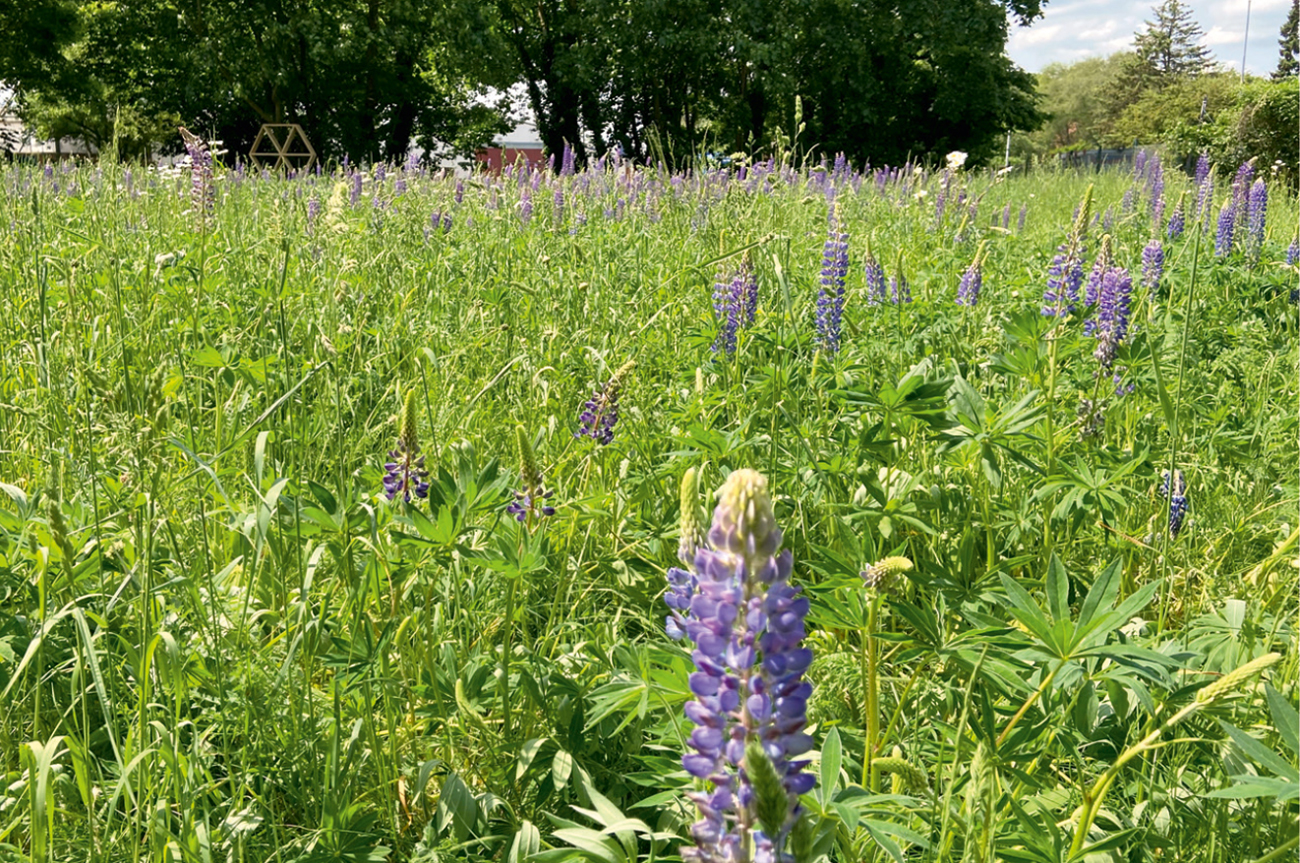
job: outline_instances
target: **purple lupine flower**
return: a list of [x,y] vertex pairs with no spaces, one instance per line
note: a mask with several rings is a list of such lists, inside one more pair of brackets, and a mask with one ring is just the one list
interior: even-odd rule
[[356,207],[362,194],[363,179],[360,171],[353,171],[352,176],[352,186],[350,194],[350,206]]
[[909,304],[913,301],[909,284],[901,267],[901,259],[900,265],[895,275],[890,277],[890,298],[892,303],[896,305],[903,304]]
[[561,164],[561,176],[573,176],[575,172],[576,159],[576,155],[573,147],[566,142],[563,149]]
[[1114,385],[1114,393],[1116,397],[1122,398],[1134,392],[1136,388],[1136,384],[1132,382],[1125,384],[1124,379],[1123,369],[1117,369],[1112,376],[1112,382]]
[[815,330],[818,347],[828,354],[835,354],[840,346],[842,316],[845,294],[845,278],[848,270],[847,235],[840,230],[837,205],[831,205],[828,220],[828,235],[824,245],[819,295],[816,304]]
[[1125,192],[1122,198],[1121,205],[1122,212],[1126,215],[1133,210],[1135,202],[1135,189],[1130,186]]
[[1210,173],[1211,165],[1207,152],[1202,152],[1198,159],[1195,172],[1195,184],[1198,188],[1204,185],[1210,178]]
[[420,453],[416,396],[416,390],[410,390],[404,401],[400,419],[400,431],[396,448],[388,452],[389,461],[384,465],[386,473],[383,480],[383,485],[387,499],[392,501],[400,494],[405,502],[410,503],[412,495],[422,499],[427,497],[429,488],[428,472],[425,468],[425,457]]
[[519,211],[519,217],[522,224],[526,225],[530,222],[533,212],[533,206],[531,194],[528,186],[525,185],[520,187],[520,197],[518,205]]
[[1141,179],[1144,175],[1148,158],[1148,154],[1146,150],[1139,150],[1134,157],[1134,180]]
[[[1102,284],[1105,274],[1115,264],[1109,235],[1103,235],[1097,257],[1086,281],[1084,291],[1084,306],[1094,306],[1099,302]],[[1085,334],[1091,334],[1095,322],[1086,322],[1085,327]]]
[[1285,261],[1288,266],[1295,266],[1300,260],[1300,235],[1293,238],[1286,251]]
[[1183,471],[1175,469],[1173,473],[1172,484],[1169,471],[1162,471],[1162,484],[1161,495],[1170,501],[1168,517],[1168,532],[1171,539],[1176,539],[1183,527],[1189,504],[1187,497],[1187,485]]
[[743,281],[741,292],[741,304],[743,315],[741,323],[746,326],[752,324],[755,320],[758,307],[758,287],[757,276],[748,254],[742,258],[741,273]]
[[462,204],[464,195],[464,185],[463,180],[458,179],[455,186],[454,196],[454,200],[457,205]]
[[555,507],[547,502],[554,496],[554,489],[547,489],[539,487],[533,488],[527,488],[514,492],[515,498],[506,508],[506,512],[513,516],[519,523],[526,523],[530,514],[540,517],[546,517],[553,516],[556,511]]
[[1208,229],[1212,209],[1213,191],[1213,175],[1207,175],[1205,182],[1198,186],[1197,197],[1197,218],[1204,228]]
[[1234,239],[1238,242],[1244,241],[1249,207],[1249,198],[1254,172],[1254,166],[1252,161],[1247,161],[1240,166],[1232,184],[1232,198],[1235,219],[1234,230]]
[[1081,245],[1076,248],[1069,242],[1058,247],[1057,253],[1049,267],[1047,289],[1044,293],[1042,312],[1043,316],[1060,317],[1074,311],[1079,299],[1079,289],[1083,282],[1083,249]]
[[556,225],[562,224],[564,220],[565,204],[565,198],[563,188],[557,185],[554,192],[553,201],[553,220]]
[[205,223],[215,207],[215,187],[213,183],[213,163],[212,156],[206,145],[201,139],[182,127],[180,131],[190,158],[191,192],[191,207],[200,223]]
[[1153,224],[1159,226],[1163,221],[1163,214],[1165,205],[1164,194],[1165,185],[1162,165],[1158,154],[1153,154],[1149,162],[1147,176],[1147,183],[1150,194],[1150,210]]
[[865,271],[865,278],[867,289],[867,304],[873,306],[882,304],[886,298],[886,279],[884,269],[872,254],[869,247],[866,252]]
[[1250,190],[1247,201],[1247,220],[1246,239],[1248,250],[1252,257],[1257,257],[1264,240],[1268,199],[1268,190],[1264,181],[1260,179],[1255,181]]
[[740,272],[725,274],[720,271],[718,280],[715,284],[713,296],[715,318],[719,324],[719,331],[711,348],[714,353],[724,353],[728,356],[734,355],[737,347],[737,336],[743,312],[745,281]]
[[541,471],[538,466],[532,445],[525,430],[521,425],[516,428],[516,436],[521,468],[520,472],[521,488],[514,492],[514,499],[506,508],[506,512],[514,517],[518,523],[524,524],[540,518],[554,516],[556,508],[549,502],[554,495],[554,490],[545,488]]
[[1144,248],[1142,254],[1142,278],[1143,284],[1148,290],[1151,296],[1155,296],[1158,292],[1161,279],[1163,274],[1164,260],[1164,254],[1162,245],[1158,239],[1152,239]]
[[1011,204],[1008,200],[1004,207],[1001,220],[1001,226],[1003,230],[1007,230],[1009,227],[1011,215]]
[[1017,233],[1021,233],[1023,232],[1027,214],[1027,202],[1024,202],[1020,208],[1017,225]]
[[935,225],[941,224],[944,216],[946,202],[949,193],[952,176],[952,172],[945,168],[938,193],[935,200]]
[[670,567],[665,575],[670,586],[663,597],[670,610],[665,623],[665,631],[674,641],[681,641],[686,635],[687,620],[685,616],[689,611],[691,601],[696,591],[697,577],[688,570],[676,567]]
[[982,258],[978,253],[976,257],[964,272],[959,284],[956,300],[956,304],[973,307],[977,304],[982,286]]
[[614,430],[619,418],[619,398],[621,394],[622,380],[635,364],[634,360],[630,361],[616,371],[612,377],[596,390],[591,398],[585,402],[579,417],[580,428],[573,434],[575,438],[587,437],[601,445],[609,445],[614,440]]
[[386,178],[386,163],[380,162],[374,166],[375,179],[377,184],[382,184]]
[[1097,317],[1092,332],[1099,342],[1094,355],[1103,368],[1107,370],[1112,366],[1118,346],[1127,336],[1129,320],[1131,289],[1131,279],[1127,270],[1121,267],[1111,267],[1103,277],[1099,296]]
[[1223,257],[1229,254],[1232,248],[1236,216],[1234,203],[1230,200],[1223,205],[1219,215],[1215,240],[1215,256]]
[[1176,240],[1182,235],[1185,229],[1185,220],[1184,209],[1181,201],[1169,218],[1167,230],[1167,237],[1171,240]]
[[307,232],[311,233],[316,219],[319,215],[321,207],[319,199],[314,196],[308,200],[307,213]]
[[[801,812],[797,796],[812,790],[816,776],[803,770],[810,762],[800,757],[812,749],[813,739],[805,732],[807,703],[813,688],[803,677],[812,661],[812,651],[802,646],[809,603],[789,581],[792,565],[791,553],[779,550],[783,534],[776,524],[765,477],[743,468],[732,473],[721,490],[706,542],[696,553],[692,573],[670,571],[670,590],[665,599],[679,620],[670,619],[696,645],[692,655],[697,669],[688,679],[693,698],[683,710],[694,726],[682,764],[688,773],[710,786],[689,794],[701,817],[689,828],[696,847],[681,850],[687,863],[721,863],[748,859],[752,845],[754,862],[786,860],[782,846]],[[788,802],[780,824],[759,825],[754,783],[774,773],[755,770],[754,757],[770,763],[780,787],[762,789],[764,797],[784,792]],[[690,591],[689,607],[679,609]]]

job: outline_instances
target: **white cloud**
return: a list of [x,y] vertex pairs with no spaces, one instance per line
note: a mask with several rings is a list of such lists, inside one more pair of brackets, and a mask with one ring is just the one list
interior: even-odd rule
[[1207,31],[1203,40],[1204,44],[1208,46],[1225,45],[1232,45],[1241,46],[1243,38],[1243,30],[1231,30],[1218,26],[1213,26]]
[[[1129,0],[1053,0],[1044,6],[1044,17],[1028,29],[1012,25],[1007,50],[1012,60],[1029,71],[1037,71],[1052,62],[1071,62],[1091,56],[1105,56],[1131,47],[1134,34],[1153,16],[1153,8],[1160,0],[1135,4]],[[1205,32],[1204,44],[1213,49],[1217,59],[1239,69],[1243,36],[1246,26],[1247,0],[1193,0],[1187,4],[1193,18]],[[1247,71],[1257,75],[1267,75],[1276,65],[1278,33],[1290,6],[1290,0],[1249,0],[1250,11]]]
[[1055,45],[1063,28],[1059,26],[1045,26],[1040,28],[1036,27],[1030,30],[1013,34],[1010,41],[1023,46],[1044,45]]

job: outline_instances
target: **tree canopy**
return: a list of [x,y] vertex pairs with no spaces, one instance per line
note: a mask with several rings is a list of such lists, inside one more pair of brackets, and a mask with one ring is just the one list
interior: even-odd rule
[[1158,75],[1167,76],[1195,75],[1208,71],[1214,63],[1208,48],[1201,44],[1204,34],[1201,28],[1192,18],[1192,10],[1178,0],[1165,0],[1153,10],[1155,20],[1146,22],[1146,29],[1135,37],[1135,47],[1138,58]]
[[0,78],[17,89],[24,115],[46,134],[77,135],[102,148],[115,140],[121,154],[141,153],[154,142],[173,140],[179,122],[224,137],[231,148],[246,146],[262,122],[299,122],[323,155],[364,160],[401,158],[413,140],[466,154],[490,139],[507,121],[500,93],[520,83],[543,141],[553,154],[570,144],[580,158],[618,146],[629,156],[680,163],[706,152],[763,152],[778,136],[794,134],[796,102],[802,104],[802,146],[880,163],[962,149],[978,157],[993,153],[1002,133],[1039,124],[1032,78],[1007,58],[1008,17],[1027,25],[1041,14],[1041,0],[495,0],[166,0],[0,0]]
[[1297,75],[1300,71],[1300,0],[1292,0],[1290,11],[1281,29],[1279,41],[1279,60],[1273,75],[1274,80],[1280,80]]

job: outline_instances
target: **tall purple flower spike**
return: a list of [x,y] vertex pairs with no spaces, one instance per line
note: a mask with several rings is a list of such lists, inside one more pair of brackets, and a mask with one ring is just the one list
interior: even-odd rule
[[[793,562],[789,551],[779,552],[783,533],[777,526],[765,477],[752,470],[733,471],[720,491],[711,529],[695,554],[692,571],[674,568],[668,573],[669,634],[693,642],[696,671],[688,679],[694,699],[685,705],[684,714],[695,726],[688,739],[689,752],[682,759],[684,769],[706,786],[689,794],[701,817],[690,828],[696,846],[682,850],[682,859],[696,863],[738,863],[749,860],[753,848],[753,863],[773,863],[786,857],[780,851],[801,811],[797,796],[812,790],[815,775],[803,771],[809,762],[801,758],[814,744],[804,729],[811,684],[802,679],[812,660],[812,650],[801,646],[809,603],[789,581]],[[768,836],[757,826],[755,791],[746,768],[747,748],[756,742],[776,772],[788,802],[779,835]]]

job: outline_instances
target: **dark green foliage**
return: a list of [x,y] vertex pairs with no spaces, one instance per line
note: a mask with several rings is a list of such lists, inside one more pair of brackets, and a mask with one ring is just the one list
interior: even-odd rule
[[1289,13],[1282,27],[1279,42],[1279,58],[1277,66],[1272,76],[1275,81],[1290,77],[1294,78],[1300,70],[1300,0],[1293,0]]

